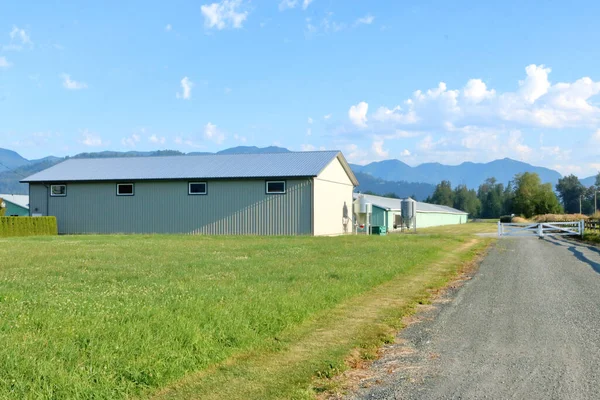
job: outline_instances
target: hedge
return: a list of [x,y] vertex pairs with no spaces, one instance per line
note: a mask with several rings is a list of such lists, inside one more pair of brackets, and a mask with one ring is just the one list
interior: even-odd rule
[[52,216],[48,217],[0,217],[0,237],[23,236],[55,235],[57,235],[57,227],[56,218]]

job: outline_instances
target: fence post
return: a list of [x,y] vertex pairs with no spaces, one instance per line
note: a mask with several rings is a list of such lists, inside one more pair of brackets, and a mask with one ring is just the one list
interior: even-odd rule
[[502,222],[498,221],[498,237],[501,237],[502,235],[502,228],[501,223]]
[[541,239],[544,235],[543,234],[543,223],[539,223],[538,228],[538,235]]
[[582,219],[580,222],[580,234],[583,239],[585,228],[585,221]]

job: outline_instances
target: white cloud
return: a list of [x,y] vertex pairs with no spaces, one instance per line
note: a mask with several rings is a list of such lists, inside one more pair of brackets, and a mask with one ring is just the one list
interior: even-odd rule
[[245,143],[247,142],[247,138],[243,136],[237,135],[239,134],[234,134],[233,136],[234,140],[239,141],[237,142]]
[[364,101],[352,106],[351,106],[348,112],[349,119],[354,125],[358,127],[363,128],[367,127],[367,120],[368,104]]
[[180,81],[180,84],[182,89],[182,93],[176,93],[176,97],[179,98],[187,100],[191,99],[191,91],[195,84],[186,76]]
[[11,41],[19,41],[23,45],[31,45],[33,44],[29,36],[25,30],[23,29],[18,28],[17,26],[13,26],[13,28],[9,34]]
[[518,82],[517,91],[499,93],[494,89],[490,88],[480,79],[470,79],[462,89],[449,89],[443,81],[435,88],[423,91],[417,89],[412,96],[393,108],[379,107],[370,117],[377,123],[372,126],[380,130],[403,129],[431,130],[440,129],[448,131],[469,126],[488,126],[503,127],[507,129],[520,129],[526,127],[541,127],[555,129],[597,127],[600,123],[600,107],[591,99],[600,93],[600,84],[587,76],[570,83],[550,83],[549,78],[550,68],[531,64],[525,68],[526,78]]
[[591,163],[588,165],[590,169],[597,171],[599,171],[595,173],[600,173],[600,163]]
[[217,144],[221,144],[225,139],[225,134],[218,129],[217,126],[209,122],[205,125],[204,132],[204,138],[213,142]]
[[79,82],[71,79],[70,75],[65,73],[60,76],[63,78],[63,87],[64,87],[69,90],[79,90],[87,88],[87,84],[84,82]]
[[247,19],[248,13],[247,11],[241,11],[244,5],[242,0],[222,0],[221,2],[201,6],[201,11],[204,17],[204,22],[205,28],[210,29],[215,28],[219,30],[227,28],[232,28],[237,29],[242,28],[243,22]]
[[279,11],[283,11],[287,9],[292,9],[296,7],[298,3],[298,0],[282,0],[279,4],[278,9],[279,7]]
[[308,117],[308,121],[307,119],[308,124],[312,124],[313,123],[313,119],[310,117]]
[[[296,8],[296,6],[300,5],[300,0],[281,0],[278,6],[280,12],[288,9],[292,9]],[[302,9],[305,10],[309,7],[308,6],[315,0],[303,0],[302,3]]]
[[343,30],[347,28],[347,24],[342,22],[338,22],[333,20],[333,12],[328,12],[318,23],[314,22],[312,18],[306,18],[306,25],[305,34],[308,36],[314,36],[318,33],[326,34],[338,32]]
[[463,94],[467,101],[474,103],[479,103],[483,100],[493,98],[495,95],[495,90],[487,90],[486,84],[480,79],[470,79],[465,86],[463,90]]
[[8,62],[6,58],[3,56],[1,57],[0,58],[0,68],[7,68],[11,66],[12,64]]
[[552,69],[547,68],[543,65],[538,66],[533,64],[526,67],[526,72],[527,76],[525,80],[519,81],[520,90],[519,91],[522,96],[530,103],[534,103],[539,98],[548,92],[551,85],[548,79],[548,76]]
[[374,21],[375,17],[369,14],[367,14],[367,15],[363,17],[358,19],[355,21],[355,25],[360,25],[364,24],[368,25],[372,23]]
[[121,143],[123,146],[130,147],[135,147],[137,143],[139,143],[141,139],[140,135],[133,133],[130,137],[122,138]]
[[399,105],[391,109],[384,107],[379,107],[373,116],[373,120],[374,119],[381,122],[393,122],[403,124],[411,124],[417,122],[416,112],[413,109],[405,113]]
[[302,144],[301,146],[301,150],[304,151],[315,151],[316,149],[317,148],[313,145],[309,144]]
[[306,132],[306,136],[311,136],[312,134],[312,130],[311,128],[307,128]]
[[86,146],[93,147],[97,147],[108,144],[105,142],[101,139],[101,137],[91,132],[86,129],[82,132],[80,141],[78,142]]
[[332,116],[332,114],[326,114],[328,115],[324,115],[323,118],[325,120],[329,120]]
[[600,129],[598,129],[592,134],[591,139],[592,142],[600,144]]
[[155,133],[148,138],[148,139],[151,143],[160,144],[164,144],[166,141],[165,137],[158,137]]
[[411,156],[411,152],[407,149],[404,149],[401,153],[400,155],[403,157],[407,157]]
[[175,144],[181,145],[182,143],[183,145],[183,141],[182,137],[178,136],[174,139]]
[[388,151],[383,148],[384,142],[383,140],[377,140],[373,141],[371,149],[375,154],[377,156],[383,159],[383,158],[387,158],[389,155],[389,151]]
[[167,24],[164,29],[166,32],[170,32],[172,30],[172,26],[171,24]]

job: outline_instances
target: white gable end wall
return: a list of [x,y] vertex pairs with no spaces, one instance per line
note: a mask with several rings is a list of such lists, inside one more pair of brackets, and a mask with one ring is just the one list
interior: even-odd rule
[[338,158],[336,157],[318,176],[314,178],[314,192],[313,221],[314,235],[338,235],[344,233],[343,218],[343,212],[344,204],[346,205],[350,219],[347,226],[348,232],[352,232],[352,207],[353,199],[352,195],[354,187],[353,184]]

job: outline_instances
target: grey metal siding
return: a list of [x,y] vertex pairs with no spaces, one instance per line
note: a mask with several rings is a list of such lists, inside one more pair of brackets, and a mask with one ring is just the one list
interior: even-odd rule
[[30,215],[37,214],[47,215],[47,200],[48,191],[46,186],[42,184],[29,184],[29,195],[30,211]]
[[[93,233],[178,233],[223,234],[290,235],[311,234],[311,179],[288,179],[286,195],[265,195],[265,179],[251,180],[208,180],[208,195],[188,195],[188,181],[149,181],[135,182],[135,196],[116,196],[116,182],[67,183],[67,197],[47,197],[45,186],[31,183],[32,207],[47,198],[49,214],[57,217],[58,229],[60,234]],[[39,187],[43,188],[44,198],[36,194],[43,192]]]

